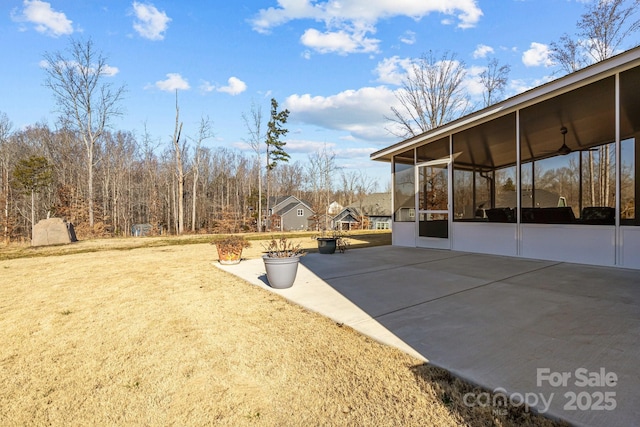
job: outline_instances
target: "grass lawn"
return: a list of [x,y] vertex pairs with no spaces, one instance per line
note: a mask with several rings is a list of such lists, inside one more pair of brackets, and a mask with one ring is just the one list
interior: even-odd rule
[[[474,388],[393,348],[387,347],[314,313],[310,313],[269,292],[231,276],[211,264],[217,257],[206,236],[179,239],[120,239],[80,242],[67,246],[37,249],[14,247],[0,249],[0,353],[0,425],[81,425],[144,425],[299,426],[320,425],[389,426],[552,426],[556,423],[514,407],[497,414],[490,408],[466,408],[461,397]],[[388,232],[352,238],[352,251],[359,246],[389,243]],[[258,257],[262,247],[257,241],[245,256]],[[299,239],[310,248],[316,244],[306,235]]]

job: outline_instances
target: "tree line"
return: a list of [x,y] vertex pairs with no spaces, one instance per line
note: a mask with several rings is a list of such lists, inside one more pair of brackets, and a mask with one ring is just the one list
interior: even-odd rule
[[[308,200],[318,214],[325,212],[332,198],[346,206],[377,189],[374,180],[358,170],[347,174],[336,166],[334,153],[325,148],[313,153],[304,165],[299,162],[290,163],[284,140],[289,111],[280,109],[276,100],[272,99],[265,129],[261,107],[254,104],[243,116],[249,143],[255,155],[220,147],[211,149],[205,143],[215,132],[208,117],[201,118],[199,128],[192,135],[185,135],[180,117],[179,100],[176,91],[176,121],[170,145],[152,139],[146,129],[141,137],[129,131],[110,130],[110,121],[122,114],[120,103],[126,93],[126,86],[114,87],[105,79],[109,71],[106,58],[91,42],[72,39],[66,52],[45,53],[45,86],[51,90],[59,113],[56,128],[41,122],[15,131],[7,114],[0,111],[0,204],[2,208],[2,235],[4,241],[28,239],[35,221],[48,216],[65,217],[74,224],[78,236],[129,235],[133,224],[150,223],[155,233],[262,231],[273,196],[293,195]],[[396,95],[399,106],[391,109],[389,132],[404,138],[420,134],[470,112],[474,109],[464,88],[465,64],[453,53],[445,52],[440,58],[430,51],[413,63]],[[567,73],[612,56],[626,38],[640,27],[639,21],[632,18],[640,0],[598,0],[589,5],[577,24],[579,30],[575,37],[564,35],[550,46],[550,57]],[[485,106],[501,101],[507,84],[510,67],[490,58],[484,72],[479,75]]]
[[[180,155],[176,157],[176,148],[154,140],[146,133],[140,137],[131,132],[106,130],[93,146],[92,159],[93,186],[88,186],[89,175],[87,147],[78,132],[70,129],[51,129],[47,124],[37,124],[15,131],[6,113],[0,113],[0,194],[2,235],[4,242],[29,239],[33,222],[50,216],[63,217],[73,223],[79,237],[130,235],[133,224],[152,224],[154,233],[222,233],[258,230],[258,206],[267,207],[266,193],[260,200],[258,179],[266,180],[264,167],[261,172],[258,159],[231,148],[203,146],[208,131],[206,118],[194,136],[176,138]],[[313,203],[317,177],[309,177],[316,172],[300,162],[281,163],[269,173],[269,193],[271,197],[291,195]],[[356,201],[375,187],[371,178],[360,172],[339,171],[333,162],[329,191],[331,198],[346,206]]]

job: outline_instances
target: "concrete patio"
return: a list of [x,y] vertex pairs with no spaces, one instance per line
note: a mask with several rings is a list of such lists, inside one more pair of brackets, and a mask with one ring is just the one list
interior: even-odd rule
[[[640,426],[640,303],[640,271],[438,250],[384,246],[350,250],[343,254],[324,255],[313,253],[303,258],[294,287],[282,291],[267,286],[262,259],[246,260],[239,265],[218,267],[369,336],[455,374],[487,389],[525,400],[541,411],[579,426]],[[468,404],[476,404],[471,395]]]

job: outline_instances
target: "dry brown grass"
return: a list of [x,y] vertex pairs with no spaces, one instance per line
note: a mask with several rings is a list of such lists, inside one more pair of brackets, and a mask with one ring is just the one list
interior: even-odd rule
[[[207,243],[56,255],[0,261],[0,425],[140,425],[163,426],[171,425],[274,426],[343,425],[365,426],[554,425],[548,420],[518,411],[496,418],[489,409],[464,407],[460,397],[468,385],[403,353],[373,341],[320,316],[293,305],[278,296],[228,275],[211,264],[216,259],[214,248]],[[255,243],[248,256],[259,256],[260,245]]]

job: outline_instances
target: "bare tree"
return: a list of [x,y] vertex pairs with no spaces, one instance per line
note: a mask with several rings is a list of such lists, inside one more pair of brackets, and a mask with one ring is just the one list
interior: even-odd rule
[[640,29],[640,19],[633,17],[640,5],[640,0],[597,0],[588,4],[586,12],[582,14],[576,25],[578,29],[575,39],[567,34],[563,35],[558,42],[551,42],[551,59],[559,65],[565,72],[570,73],[592,63],[602,61],[616,54],[630,35]]
[[3,240],[5,244],[9,244],[9,214],[10,192],[10,177],[9,164],[11,157],[8,147],[8,142],[11,131],[12,125],[6,113],[0,111],[0,179],[1,187],[0,200],[2,200],[3,208]]
[[[616,54],[622,45],[629,36],[640,29],[640,19],[634,16],[640,5],[640,0],[597,0],[588,5],[586,12],[582,14],[576,25],[578,29],[576,34],[577,40],[572,39],[569,35],[564,34],[557,43],[551,43],[551,58],[567,73],[573,72],[587,65],[604,60]],[[599,203],[607,204],[609,197],[609,181],[611,157],[609,144],[599,147],[598,168],[600,174],[598,183],[601,196]],[[588,155],[591,199],[592,206],[596,203],[595,196],[596,192],[594,154],[590,150]]]
[[[312,153],[308,157],[309,160],[307,168],[308,181],[310,184],[313,200],[313,209],[318,217],[322,211],[325,218],[323,229],[329,229],[328,218],[328,212],[333,186],[333,178],[334,174],[338,168],[335,162],[336,154],[325,146],[323,148]],[[319,227],[319,221],[315,221]]]
[[362,172],[358,170],[353,170],[348,172],[344,171],[341,172],[341,188],[342,198],[341,203],[345,206],[349,206],[355,201],[358,190],[358,186],[359,176]]
[[258,205],[257,224],[258,232],[262,232],[262,169],[261,146],[264,136],[262,132],[262,111],[261,106],[252,102],[251,109],[249,115],[243,112],[242,117],[249,136],[248,142],[256,154],[258,163]]
[[272,177],[275,194],[288,195],[294,195],[299,198],[301,198],[301,192],[303,188],[305,180],[304,175],[304,167],[297,161],[290,164],[288,163],[282,165],[273,172],[275,172]]
[[132,132],[118,131],[116,132],[105,132],[104,138],[106,144],[109,148],[108,152],[103,154],[99,167],[103,177],[102,182],[103,206],[102,210],[104,223],[111,223],[107,228],[115,233],[127,235],[130,229],[130,223],[132,219],[131,204],[126,198],[133,191],[131,177],[133,169],[135,154],[138,149],[137,142]]
[[470,108],[470,102],[468,96],[463,87],[463,81],[466,75],[465,64],[457,59],[455,54],[446,52],[438,59],[431,50],[413,64],[412,68],[404,79],[402,86],[396,93],[396,97],[400,104],[400,108],[390,107],[394,116],[386,119],[395,123],[394,129],[387,129],[395,135],[404,138],[415,136],[451,121],[467,113]]
[[177,184],[177,190],[173,193],[176,201],[176,210],[174,211],[176,216],[176,233],[180,235],[184,232],[184,191],[185,177],[183,156],[185,149],[185,144],[180,141],[183,124],[179,119],[179,111],[177,89],[176,92],[176,114],[174,132],[172,140],[174,151],[174,156],[175,166],[174,173]]
[[106,57],[96,50],[91,39],[86,42],[71,39],[67,57],[62,52],[48,53],[44,54],[46,77],[45,86],[53,91],[63,125],[77,131],[83,140],[86,149],[89,227],[94,227],[94,173],[96,144],[103,134],[111,119],[121,114],[119,104],[125,91],[124,85],[114,89],[110,83],[105,83],[104,79],[110,75],[112,68],[108,66]]
[[343,198],[343,202],[347,207],[357,201],[361,204],[364,197],[376,190],[377,185],[376,181],[361,170],[353,170],[349,172],[342,172],[341,177]]
[[552,42],[550,45],[550,58],[554,63],[558,64],[565,73],[570,73],[579,70],[588,64],[583,54],[583,46],[581,42],[572,39],[569,35],[565,33],[560,38],[559,42]]
[[208,117],[202,117],[201,119],[197,137],[195,141],[193,166],[192,170],[193,174],[192,191],[192,218],[191,231],[195,233],[196,227],[197,197],[197,186],[199,178],[202,154],[202,142],[207,139],[213,136],[212,127],[211,123]]
[[587,41],[588,48],[587,52],[595,62],[602,61],[614,55],[628,36],[640,28],[640,19],[633,20],[633,16],[640,5],[640,0],[632,0],[625,6],[626,0],[597,0],[587,6],[587,10],[581,17],[577,24],[579,31],[577,35]]
[[501,100],[501,98],[508,81],[508,76],[511,68],[510,65],[500,65],[497,58],[493,58],[488,61],[487,67],[480,75],[480,81],[484,89],[483,92],[483,96],[484,106],[487,107]]

